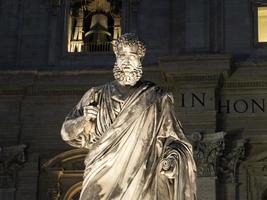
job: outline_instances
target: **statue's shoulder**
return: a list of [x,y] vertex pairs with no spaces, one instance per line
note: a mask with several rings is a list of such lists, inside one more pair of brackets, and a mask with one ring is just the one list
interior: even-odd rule
[[141,86],[142,88],[151,89],[149,90],[153,89],[157,89],[155,88],[159,89],[160,87],[155,83],[151,81],[143,80],[141,82],[140,80],[139,86]]
[[150,87],[153,92],[154,95],[158,97],[163,101],[168,101],[172,103],[174,103],[174,98],[172,92],[168,91],[155,83],[150,81],[143,81],[143,84],[147,86],[148,88]]
[[80,101],[80,102],[81,105],[85,105],[89,103],[88,102],[94,101],[94,100],[98,94],[102,93],[103,89],[104,88],[106,84],[104,85],[96,86],[92,87],[85,92]]
[[173,99],[171,93],[166,91],[165,89],[153,82],[149,81],[142,81],[142,85],[145,87],[146,87],[150,94],[152,98],[162,99],[169,98]]
[[145,87],[150,88],[151,88],[155,91],[159,93],[164,94],[166,93],[167,95],[167,91],[163,88],[155,83],[151,81],[142,81],[142,83]]
[[85,92],[84,97],[88,97],[92,95],[93,93],[98,92],[96,93],[102,92],[102,90],[106,87],[108,87],[106,86],[110,84],[108,83],[98,86],[96,86],[92,87]]

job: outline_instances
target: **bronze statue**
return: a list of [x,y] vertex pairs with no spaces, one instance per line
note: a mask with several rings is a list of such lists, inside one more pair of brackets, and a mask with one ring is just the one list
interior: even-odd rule
[[98,87],[94,87],[87,91],[80,101],[66,118],[61,133],[63,140],[74,147],[90,149],[85,161],[84,180],[80,200],[109,200],[113,199],[124,200],[196,200],[196,185],[195,180],[196,168],[192,153],[192,148],[184,136],[181,125],[175,116],[173,105],[173,96],[151,82],[140,80],[142,73],[141,59],[145,54],[145,45],[133,34],[129,33],[123,35],[114,42],[113,47],[116,57],[116,61],[113,72],[116,80]]

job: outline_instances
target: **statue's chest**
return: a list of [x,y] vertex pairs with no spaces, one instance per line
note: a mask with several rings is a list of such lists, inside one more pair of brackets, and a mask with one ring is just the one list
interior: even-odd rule
[[123,91],[116,89],[118,88],[113,88],[111,92],[111,94],[112,106],[116,116],[117,116],[119,112],[120,113],[125,103],[129,97],[132,93],[132,90],[123,90]]

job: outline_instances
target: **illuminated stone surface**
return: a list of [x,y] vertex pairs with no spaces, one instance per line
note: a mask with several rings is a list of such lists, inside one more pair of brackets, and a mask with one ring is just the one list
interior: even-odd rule
[[191,146],[184,136],[180,122],[176,120],[173,108],[173,97],[151,82],[139,81],[142,74],[142,66],[140,60],[145,55],[145,46],[132,34],[123,34],[114,45],[114,51],[116,55],[116,63],[114,67],[114,76],[116,80],[102,86],[91,88],[83,97],[67,117],[62,127],[61,134],[64,141],[75,147],[85,148],[89,150],[85,160],[84,178],[80,200],[111,199],[137,200],[150,199],[178,199],[191,200],[196,199],[196,169]]

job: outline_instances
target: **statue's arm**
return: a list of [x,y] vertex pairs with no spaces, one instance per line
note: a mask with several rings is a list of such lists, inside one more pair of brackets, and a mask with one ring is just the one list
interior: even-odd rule
[[66,142],[72,146],[81,148],[84,147],[85,147],[85,145],[87,138],[84,130],[85,122],[84,116],[80,116],[82,117],[77,117],[76,119],[72,119],[66,120],[65,121],[62,126],[61,133],[62,139]]
[[94,89],[90,89],[82,98],[80,101],[74,108],[67,116],[62,126],[61,131],[61,136],[63,140],[72,146],[80,148],[88,148],[89,143],[90,139],[90,132],[94,127],[94,122],[90,121],[87,120],[83,110],[84,106],[86,106],[90,100],[94,92]]
[[[165,94],[161,100],[159,107],[161,115],[160,116],[160,123],[158,141],[160,143],[161,149],[162,163],[161,161],[163,171],[169,178],[173,178],[177,176],[178,168],[178,164],[181,160],[179,159],[184,159],[188,161],[191,168],[195,168],[193,159],[192,154],[192,148],[191,144],[187,140],[185,136],[184,137],[183,129],[180,122],[176,119],[174,106],[174,102],[173,98],[171,94]],[[186,163],[182,164],[186,166]]]
[[180,122],[176,117],[174,105],[174,99],[172,95],[173,94],[165,93],[161,99],[158,104],[158,112],[160,113],[158,121],[160,122],[159,125],[158,130],[160,137],[165,138],[171,137],[175,139],[176,140],[182,140],[186,141],[187,140],[184,134],[182,126]]

